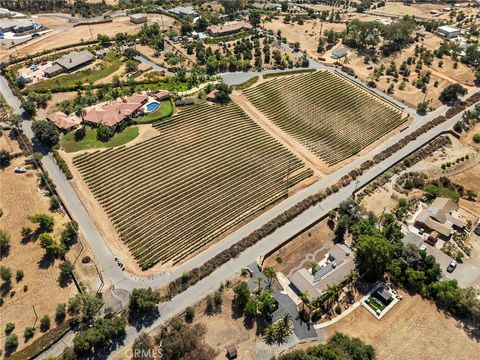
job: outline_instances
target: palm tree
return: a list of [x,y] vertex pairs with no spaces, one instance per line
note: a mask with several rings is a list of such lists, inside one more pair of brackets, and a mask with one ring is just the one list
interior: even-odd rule
[[262,276],[261,278],[260,276],[255,279],[255,283],[257,286],[257,293],[260,293],[263,287],[263,281]]
[[11,115],[10,120],[9,120],[13,127],[18,128],[20,127],[23,121],[23,119],[20,115],[16,114],[12,114],[14,115]]
[[329,284],[331,285],[327,285],[326,294],[327,301],[328,301],[330,306],[328,307],[332,308],[335,303],[337,303],[339,298],[342,291],[342,287],[340,285],[336,284]]
[[307,307],[310,303],[309,295],[308,291],[304,291],[306,292],[301,292],[299,296],[302,301],[302,309],[305,310],[305,305],[307,305]]
[[264,274],[267,278],[269,281],[269,287],[271,287],[272,281],[275,277],[276,279],[276,274],[274,269],[270,267],[268,267],[263,270]]
[[271,324],[270,324],[264,329],[263,334],[265,341],[270,342],[271,342],[274,340],[276,333],[275,327]]
[[360,277],[360,276],[359,272],[357,268],[355,268],[351,270],[349,277],[350,277],[349,290],[350,291],[353,293],[355,289],[355,286]]

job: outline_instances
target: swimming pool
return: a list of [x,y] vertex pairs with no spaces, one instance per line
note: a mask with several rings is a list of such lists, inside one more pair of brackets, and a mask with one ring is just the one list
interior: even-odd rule
[[156,111],[159,107],[161,105],[157,102],[154,101],[149,103],[146,106],[146,112],[149,113]]

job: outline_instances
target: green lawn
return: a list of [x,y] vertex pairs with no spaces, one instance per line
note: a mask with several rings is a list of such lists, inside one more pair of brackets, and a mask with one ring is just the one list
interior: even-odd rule
[[94,128],[89,128],[87,129],[85,138],[80,141],[75,141],[74,136],[74,131],[72,131],[63,136],[61,143],[62,148],[67,152],[75,152],[95,148],[108,148],[123,145],[129,142],[134,139],[139,135],[139,131],[138,127],[128,127],[120,133],[116,133],[108,142],[102,142],[96,139],[96,134],[97,130]]
[[173,109],[174,106],[170,100],[165,100],[160,102],[160,108],[153,112],[137,118],[133,119],[134,122],[138,124],[150,123],[155,122],[168,117],[172,115],[174,108]]
[[106,58],[102,64],[102,68],[97,71],[90,69],[83,70],[76,73],[58,76],[51,79],[41,81],[27,88],[32,91],[43,89],[49,89],[75,86],[79,82],[84,83],[90,80],[94,82],[108,76],[118,70],[122,64],[122,60],[111,55]]

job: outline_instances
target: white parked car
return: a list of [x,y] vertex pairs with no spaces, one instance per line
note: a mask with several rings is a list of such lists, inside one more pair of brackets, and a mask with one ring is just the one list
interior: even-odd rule
[[15,173],[25,173],[26,171],[27,170],[23,167],[15,167],[14,170]]
[[427,247],[425,244],[421,244],[419,247],[419,250],[422,251],[426,251]]
[[454,271],[458,264],[457,263],[455,260],[452,260],[448,266],[447,269],[448,272],[451,273]]

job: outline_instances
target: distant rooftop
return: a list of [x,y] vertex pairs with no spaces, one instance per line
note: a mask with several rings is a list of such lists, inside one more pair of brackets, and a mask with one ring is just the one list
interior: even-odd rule
[[55,61],[55,63],[68,70],[73,69],[94,59],[94,55],[89,51],[85,50],[80,52],[72,52],[63,56]]

